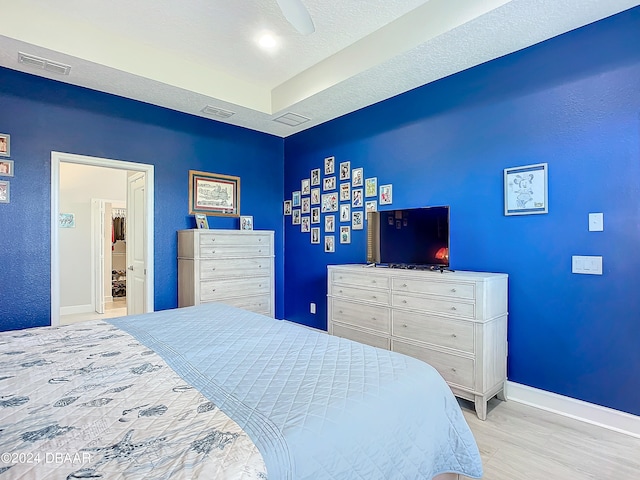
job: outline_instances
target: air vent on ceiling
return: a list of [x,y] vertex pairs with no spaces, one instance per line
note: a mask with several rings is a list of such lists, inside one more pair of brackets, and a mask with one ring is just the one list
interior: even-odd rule
[[291,126],[297,126],[310,120],[310,118],[305,117],[301,115],[291,112],[287,112],[287,113],[280,116],[272,120],[277,122],[285,124]]
[[21,52],[19,52],[18,60],[20,64],[21,63],[48,71],[54,73],[64,75],[68,75],[70,71],[71,66],[56,62],[43,58]]
[[216,107],[210,105],[206,105],[201,111],[207,115],[220,118],[227,118],[235,114],[235,112]]

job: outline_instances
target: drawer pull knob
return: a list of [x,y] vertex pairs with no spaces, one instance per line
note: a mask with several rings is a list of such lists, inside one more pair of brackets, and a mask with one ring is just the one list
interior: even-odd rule
[[343,291],[341,290],[339,290],[339,293],[343,293]]
[[402,302],[403,304],[407,304],[407,300],[403,300]]
[[210,270],[215,271],[216,269],[216,267],[212,267],[212,269]]
[[375,300],[376,298],[377,300],[377,296],[374,295],[374,296],[371,297]]
[[403,328],[407,328],[409,326],[405,323],[403,324],[402,325]]
[[372,280],[372,283],[375,284],[376,282],[376,280]]
[[405,284],[402,284],[403,289],[404,288],[408,287],[407,286],[406,282]]
[[339,310],[339,313],[342,314],[344,313],[343,310]]
[[457,338],[457,336],[454,332],[452,335],[453,338]]
[[213,290],[212,288],[212,292],[215,292],[216,291],[215,287]]
[[451,310],[453,311],[457,310],[455,306],[451,307]]
[[452,368],[452,370],[451,368],[452,372],[456,373],[455,372],[457,371],[456,368]]
[[372,317],[371,319],[372,321],[376,321],[376,317]]
[[457,289],[453,288],[452,287],[451,292],[455,293],[457,291],[455,290]]

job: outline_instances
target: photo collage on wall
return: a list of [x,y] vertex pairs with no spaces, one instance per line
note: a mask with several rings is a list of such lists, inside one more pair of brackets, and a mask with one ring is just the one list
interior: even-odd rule
[[367,212],[377,211],[379,205],[388,205],[392,203],[392,184],[378,186],[377,177],[365,178],[363,167],[351,168],[351,161],[336,162],[335,156],[324,158],[323,166],[311,170],[309,178],[300,179],[300,190],[296,190],[291,193],[291,199],[284,201],[283,212],[285,216],[290,216],[292,225],[300,225],[300,233],[310,233],[310,244],[323,245],[324,252],[330,253],[335,252],[336,245],[351,243],[352,231],[363,230]]
[[10,135],[6,134],[0,133],[0,204],[6,203],[6,204],[10,203],[10,180],[2,180],[3,177],[14,177],[14,161],[9,159],[10,155]]

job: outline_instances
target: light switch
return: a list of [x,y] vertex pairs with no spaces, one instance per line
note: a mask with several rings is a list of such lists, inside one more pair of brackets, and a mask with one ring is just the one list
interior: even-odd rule
[[598,275],[602,275],[602,256],[572,256],[572,273]]
[[589,213],[589,231],[603,231],[603,213]]

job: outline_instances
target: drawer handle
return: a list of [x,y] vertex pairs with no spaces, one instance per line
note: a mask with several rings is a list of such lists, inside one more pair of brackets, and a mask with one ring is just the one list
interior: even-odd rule
[[402,284],[403,289],[404,288],[408,287],[407,286],[406,282],[405,284]]
[[372,283],[375,284],[376,282],[376,280],[372,280]]
[[377,296],[373,295],[372,297],[374,300],[377,299]]
[[458,309],[454,306],[452,307],[451,308],[452,311],[456,311]]
[[339,313],[342,314],[344,313],[343,310],[339,310]]
[[216,267],[212,267],[211,270],[214,271],[216,270]]
[[263,265],[259,265],[258,268],[261,268],[262,266]]
[[213,287],[212,292],[215,292],[217,290],[214,288]]
[[339,293],[343,293],[343,290],[339,290]]
[[452,287],[451,292],[455,293],[457,291],[454,287],[453,289]]
[[405,322],[404,324],[402,324],[403,329],[404,328],[408,328],[408,326]]
[[407,300],[403,300],[402,303],[407,304]]
[[373,321],[376,321],[377,320],[376,317],[371,317],[372,322]]
[[457,336],[454,332],[452,335],[453,338],[457,338]]
[[452,372],[456,373],[455,372],[457,371],[456,368],[451,368]]
[[214,250],[212,250],[212,253],[216,253],[216,251]]

